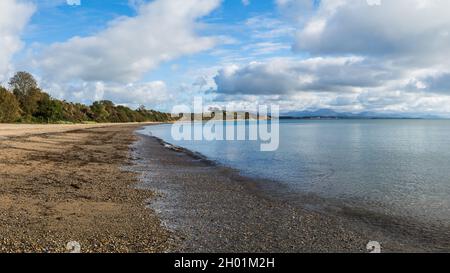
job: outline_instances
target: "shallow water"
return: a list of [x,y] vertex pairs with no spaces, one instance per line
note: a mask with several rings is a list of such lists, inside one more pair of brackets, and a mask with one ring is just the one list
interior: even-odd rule
[[[260,152],[260,143],[252,141],[175,141],[171,136],[171,125],[148,126],[141,132],[161,138],[167,142],[202,154],[224,165],[238,169],[245,175],[270,179],[277,182],[286,198],[295,199],[310,194],[324,200],[332,200],[333,207],[341,207],[353,213],[373,214],[379,217],[394,218],[398,217],[445,228],[450,226],[450,121],[444,120],[298,120],[280,122],[280,148],[273,152]],[[238,125],[245,126],[245,122]]]

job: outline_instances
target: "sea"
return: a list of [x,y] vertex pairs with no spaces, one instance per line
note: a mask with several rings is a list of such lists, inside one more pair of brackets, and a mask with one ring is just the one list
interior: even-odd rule
[[[236,169],[243,175],[261,179],[261,187],[267,189],[275,196],[304,206],[310,209],[356,216],[380,225],[404,226],[401,229],[412,229],[423,230],[429,227],[430,232],[449,229],[450,225],[450,120],[370,119],[321,120],[280,120],[277,124],[279,128],[279,147],[273,151],[261,151],[261,141],[247,140],[234,141],[216,140],[180,140],[173,136],[171,123],[145,127],[141,133],[157,137],[172,145],[179,146],[199,154],[218,164]],[[239,126],[247,128],[252,121],[220,122],[224,127]]]

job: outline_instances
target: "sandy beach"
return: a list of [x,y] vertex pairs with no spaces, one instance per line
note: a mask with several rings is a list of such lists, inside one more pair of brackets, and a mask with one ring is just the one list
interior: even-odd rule
[[67,242],[76,241],[80,243],[82,252],[164,252],[170,247],[169,233],[160,226],[159,220],[151,210],[145,208],[145,200],[152,197],[152,192],[133,189],[137,181],[137,176],[121,168],[129,162],[129,146],[135,139],[133,131],[141,125],[106,124],[90,125],[1,125],[0,134],[3,138],[0,142],[0,252],[66,252]]
[[[128,125],[133,125],[129,123],[100,124],[94,123],[92,124],[30,124],[0,124],[0,139],[4,139],[8,137],[12,137],[43,134],[60,133],[76,130],[83,129],[90,129],[106,127],[114,127]],[[153,124],[149,122],[144,124]],[[142,125],[137,123],[135,124]]]
[[316,213],[271,197],[259,188],[264,181],[241,176],[237,171],[217,165],[186,150],[169,148],[157,138],[142,135],[135,131],[144,124],[101,124],[72,126],[52,125],[2,125],[0,148],[0,252],[67,252],[66,246],[71,240],[81,243],[81,252],[357,252],[367,252],[366,246],[369,241],[380,241],[383,245],[383,250],[392,252],[425,251],[419,244],[411,244],[379,231],[362,226],[344,218]]

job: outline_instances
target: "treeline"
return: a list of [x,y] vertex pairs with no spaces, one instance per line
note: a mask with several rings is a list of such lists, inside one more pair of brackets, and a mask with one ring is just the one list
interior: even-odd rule
[[51,96],[40,89],[35,79],[30,73],[24,72],[18,72],[9,80],[9,89],[0,86],[0,123],[73,123],[96,122],[110,122],[114,123],[123,122],[136,122],[155,121],[162,122],[171,120],[171,115],[147,109],[141,105],[136,111],[124,106],[116,105],[112,102],[107,100],[94,102],[91,106],[78,103],[72,103],[52,98]]

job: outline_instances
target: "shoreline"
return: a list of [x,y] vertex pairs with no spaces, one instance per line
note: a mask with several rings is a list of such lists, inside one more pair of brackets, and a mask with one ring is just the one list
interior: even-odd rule
[[306,209],[272,196],[260,186],[272,182],[240,175],[238,171],[218,164],[196,153],[180,147],[170,147],[161,139],[142,134],[137,131],[139,139],[132,147],[135,166],[134,171],[140,174],[141,184],[139,188],[152,190],[157,193],[157,198],[149,203],[149,207],[156,211],[166,227],[179,236],[180,246],[175,252],[241,252],[368,252],[366,246],[369,241],[380,241],[385,252],[425,252],[430,250],[417,243],[407,242],[390,235],[380,229],[358,223],[342,216],[326,214]]
[[154,212],[145,207],[145,200],[154,198],[154,192],[134,189],[138,181],[136,175],[121,168],[130,163],[129,147],[136,139],[133,132],[144,124],[103,124],[94,128],[78,128],[74,130],[67,130],[68,126],[63,126],[64,132],[42,131],[12,136],[0,140],[0,223],[0,252],[13,253],[54,253],[69,252],[66,248],[68,242],[75,241],[81,245],[81,252],[89,253],[166,252],[173,244],[171,233],[162,227],[159,219]]
[[170,147],[162,140],[139,133],[140,129],[151,124],[104,124],[100,127],[9,136],[0,140],[0,222],[0,252],[67,252],[66,244],[71,241],[81,242],[81,252],[144,252],[148,253],[175,252],[235,252],[239,253],[296,252],[367,252],[366,246],[369,241],[380,241],[384,252],[427,252],[433,250],[416,242],[406,241],[375,227],[358,223],[346,217],[316,212],[274,196],[274,182],[243,176],[236,170],[221,165],[185,148]]

